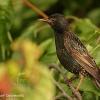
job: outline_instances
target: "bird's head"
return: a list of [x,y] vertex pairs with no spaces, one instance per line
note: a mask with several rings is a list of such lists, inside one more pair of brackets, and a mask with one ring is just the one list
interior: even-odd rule
[[48,19],[42,19],[42,21],[46,22],[53,28],[55,32],[60,33],[62,33],[67,30],[68,26],[68,23],[64,16],[60,14],[55,14],[51,15]]

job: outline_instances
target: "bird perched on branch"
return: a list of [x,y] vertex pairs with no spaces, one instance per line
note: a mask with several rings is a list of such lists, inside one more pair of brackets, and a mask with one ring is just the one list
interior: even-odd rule
[[75,74],[81,75],[80,76],[80,81],[76,89],[77,90],[79,89],[80,85],[81,84],[84,77],[85,76],[89,75],[91,77],[96,80],[97,83],[100,84],[100,70],[97,66],[94,60],[90,55],[88,51],[81,41],[80,40],[76,35],[76,34],[69,29],[69,24],[68,22],[63,15],[59,14],[54,14],[50,16],[50,17],[46,19],[42,19],[42,21],[44,21],[48,23],[53,29],[54,30],[55,40],[57,55],[61,64],[69,71]]

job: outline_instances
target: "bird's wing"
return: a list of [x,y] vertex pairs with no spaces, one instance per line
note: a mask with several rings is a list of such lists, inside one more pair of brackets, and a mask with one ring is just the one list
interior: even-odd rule
[[92,76],[96,79],[100,81],[100,70],[98,69],[94,60],[89,54],[86,48],[79,39],[74,33],[70,33],[69,37],[66,35],[65,34],[64,41],[64,45],[67,50],[71,55],[81,66],[82,67]]

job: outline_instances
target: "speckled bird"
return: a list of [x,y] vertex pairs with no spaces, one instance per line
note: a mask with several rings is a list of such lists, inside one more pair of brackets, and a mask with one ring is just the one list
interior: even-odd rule
[[80,75],[81,77],[81,79],[77,88],[77,90],[78,90],[83,78],[83,77],[88,75],[94,79],[100,84],[100,70],[97,66],[93,58],[94,57],[91,57],[88,51],[81,41],[80,40],[76,35],[76,34],[69,29],[69,24],[67,20],[63,15],[59,14],[55,14],[51,15],[48,19],[44,19],[42,20],[46,22],[53,28],[55,37],[56,50],[58,58],[60,62],[64,67],[64,68],[73,73],[77,75]]

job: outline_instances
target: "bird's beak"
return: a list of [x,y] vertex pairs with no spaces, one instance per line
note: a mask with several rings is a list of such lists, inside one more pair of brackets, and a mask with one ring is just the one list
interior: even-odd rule
[[41,21],[46,22],[50,24],[53,22],[49,19],[38,19]]

